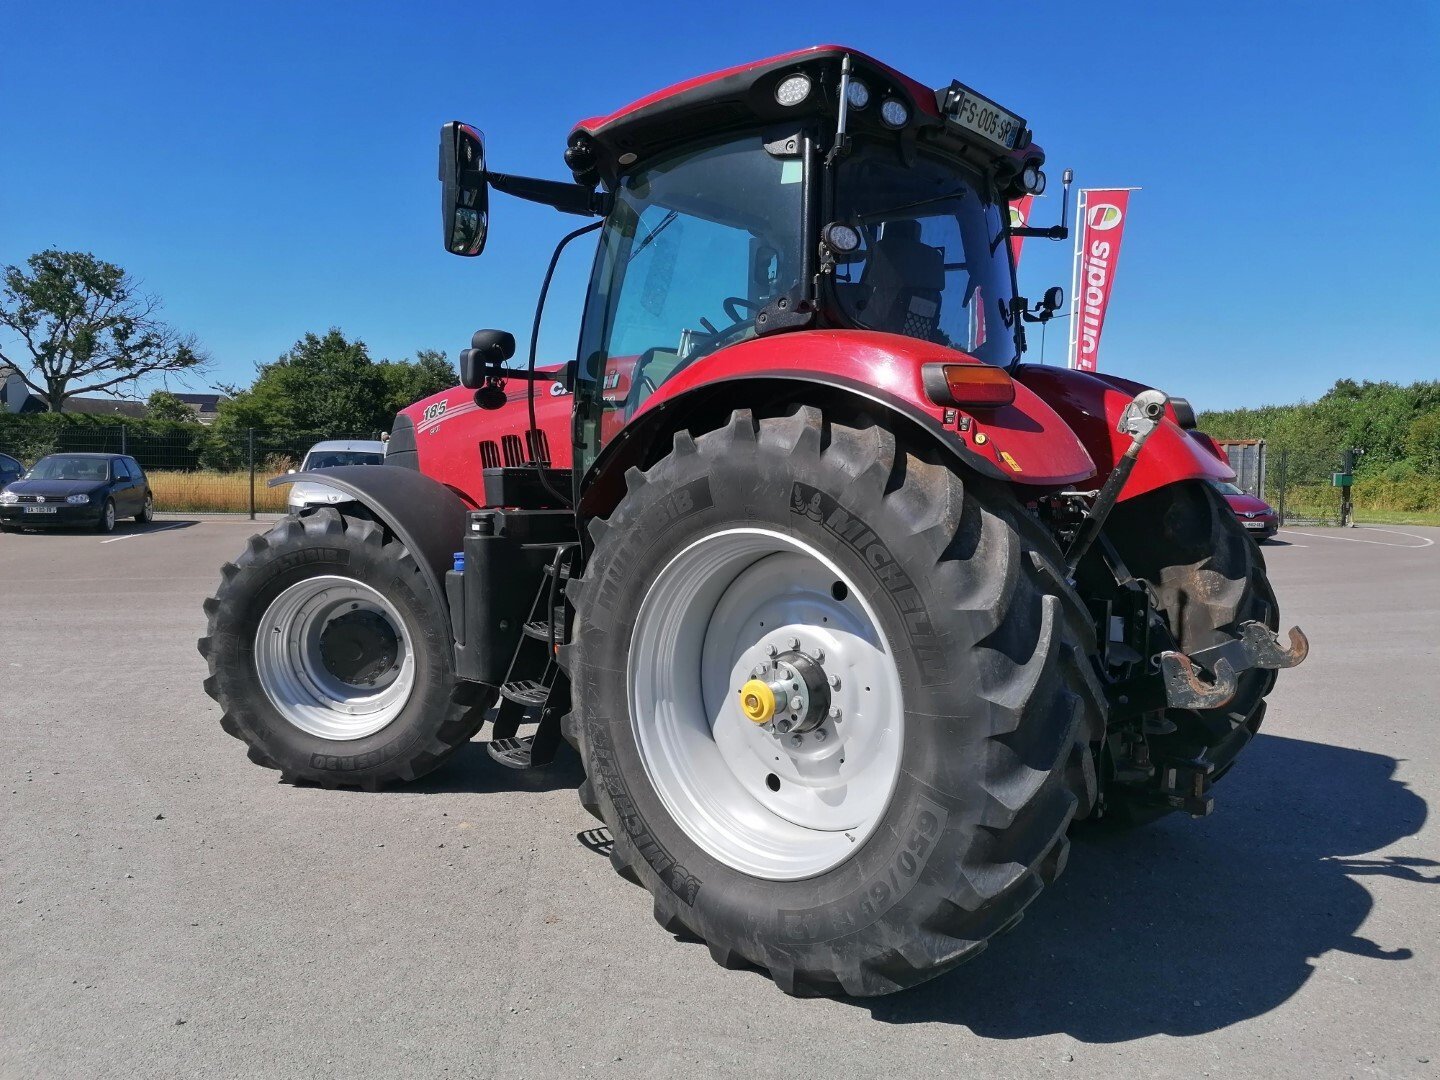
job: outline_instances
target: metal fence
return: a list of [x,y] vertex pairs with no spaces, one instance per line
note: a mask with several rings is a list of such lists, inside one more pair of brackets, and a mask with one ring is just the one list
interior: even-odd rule
[[292,431],[278,432],[255,428],[223,433],[209,428],[163,434],[116,424],[112,427],[56,428],[43,433],[0,430],[0,452],[19,458],[27,467],[50,452],[92,452],[126,454],[136,459],[146,472],[152,486],[157,511],[249,514],[285,511],[286,488],[269,488],[268,481],[300,466],[309,447],[323,440],[372,440],[381,437],[377,432]]

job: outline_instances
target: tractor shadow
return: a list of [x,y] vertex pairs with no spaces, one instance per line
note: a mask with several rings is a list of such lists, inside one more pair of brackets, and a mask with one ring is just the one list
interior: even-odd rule
[[1319,957],[1335,949],[1379,961],[1404,962],[1428,940],[1394,940],[1395,928],[1379,943],[1357,932],[1376,903],[1362,880],[1376,875],[1417,884],[1440,885],[1440,864],[1430,859],[1368,854],[1416,833],[1427,817],[1426,802],[1393,777],[1398,762],[1389,756],[1260,734],[1231,775],[1217,787],[1217,815],[1199,822],[1175,816],[1130,832],[1082,826],[1074,837],[1067,872],[1032,905],[1019,927],[958,971],[895,997],[853,1002],[886,1023],[945,1022],[962,1025],[984,1037],[1004,1039],[1063,1033],[1083,1042],[1116,1043],[1158,1034],[1184,1036],[1210,1032],[1264,1014],[1285,1002],[1307,982]]
[[459,749],[436,771],[405,787],[407,791],[419,794],[487,794],[510,791],[545,792],[577,788],[584,779],[584,772],[578,755],[566,744],[562,743],[553,762],[544,768],[522,771],[503,766],[490,757],[483,740],[469,742]]

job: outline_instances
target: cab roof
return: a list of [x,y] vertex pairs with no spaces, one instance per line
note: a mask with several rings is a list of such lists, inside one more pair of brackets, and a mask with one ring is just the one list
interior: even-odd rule
[[[787,124],[838,112],[838,88],[843,58],[851,58],[851,77],[864,81],[874,102],[896,97],[907,106],[909,118],[903,130],[887,132],[910,139],[942,137],[947,128],[937,92],[861,51],[837,44],[825,44],[782,54],[689,79],[645,96],[613,112],[581,120],[570,132],[569,146],[589,146],[595,153],[581,155],[581,160],[593,161],[606,185],[613,188],[619,176],[636,163],[664,149],[707,135],[759,126]],[[789,76],[802,73],[809,76],[815,89],[801,107],[780,104],[776,96],[777,85]],[[867,124],[879,128],[873,103],[867,110],[850,109],[851,129],[862,130]],[[1023,159],[1043,161],[1043,152],[1027,143]]]

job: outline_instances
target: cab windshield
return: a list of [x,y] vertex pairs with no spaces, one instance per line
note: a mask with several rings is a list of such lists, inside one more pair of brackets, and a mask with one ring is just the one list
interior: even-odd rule
[[797,296],[802,285],[802,212],[805,175],[800,157],[772,155],[759,133],[681,152],[625,177],[617,191],[614,207],[603,229],[582,332],[578,389],[582,468],[661,383],[701,356],[756,335],[756,316],[767,303],[782,295]]
[[952,165],[920,155],[906,164],[889,147],[861,144],[839,162],[836,179],[834,220],[854,226],[862,237],[858,257],[836,267],[833,298],[845,319],[858,327],[910,336],[961,350],[989,363],[1005,367],[1017,359],[1018,349],[1011,306],[1014,289],[1008,244],[1003,231],[1002,208],[984,196],[978,179]]

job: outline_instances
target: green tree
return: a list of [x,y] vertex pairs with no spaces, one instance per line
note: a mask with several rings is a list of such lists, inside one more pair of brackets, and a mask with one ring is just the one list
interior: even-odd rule
[[29,388],[44,399],[51,411],[62,411],[67,399],[90,391],[117,395],[142,376],[158,373],[193,373],[204,369],[209,358],[198,349],[194,336],[182,334],[159,319],[160,299],[142,291],[138,282],[119,267],[84,252],[66,252],[50,249],[30,256],[24,268],[7,264],[0,277],[0,324],[18,336],[18,343],[0,351],[0,360],[12,365]]
[[226,388],[230,398],[220,404],[215,425],[217,433],[237,432],[253,427],[281,437],[317,432],[360,433],[388,429],[392,416],[389,401],[390,386],[382,367],[372,360],[363,341],[347,339],[340,330],[333,328],[322,336],[310,332],[276,361],[259,365],[254,383],[247,389]]
[[1435,409],[1418,416],[1411,425],[1406,440],[1407,457],[1417,470],[1432,476],[1440,477],[1440,409]]
[[197,414],[175,394],[165,390],[156,390],[151,393],[147,401],[146,414],[148,419],[181,422],[194,422]]
[[390,388],[388,404],[392,414],[415,402],[456,386],[459,381],[456,371],[442,350],[422,349],[417,351],[413,361],[386,361],[381,365]]

